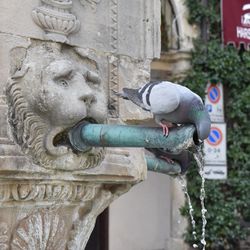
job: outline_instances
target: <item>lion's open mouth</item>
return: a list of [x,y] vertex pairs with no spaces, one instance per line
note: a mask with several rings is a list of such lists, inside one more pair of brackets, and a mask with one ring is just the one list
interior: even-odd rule
[[[56,134],[54,138],[53,139],[53,146],[56,147],[67,147],[67,148],[72,150],[73,153],[78,154],[79,154],[79,151],[76,151],[72,146],[70,142],[68,134],[69,134],[69,130],[72,128],[68,128]],[[93,118],[89,117],[83,119],[73,126],[77,126],[77,124],[87,123],[91,123],[95,124],[99,123]]]
[[56,135],[53,139],[53,145],[56,147],[65,146],[69,147],[67,146],[71,146],[70,145],[68,137],[68,133],[69,129],[65,129],[67,130],[64,130]]

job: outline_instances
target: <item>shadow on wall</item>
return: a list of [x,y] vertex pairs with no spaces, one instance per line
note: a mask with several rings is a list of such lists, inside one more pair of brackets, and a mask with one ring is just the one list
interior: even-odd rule
[[109,249],[108,238],[109,238],[108,231],[109,212],[109,208],[106,208],[97,218],[96,223],[89,240],[86,246],[85,250],[107,250]]

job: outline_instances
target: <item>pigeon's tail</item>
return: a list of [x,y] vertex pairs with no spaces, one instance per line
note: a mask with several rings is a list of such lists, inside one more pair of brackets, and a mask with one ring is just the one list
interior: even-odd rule
[[115,95],[119,97],[124,99],[129,100],[129,99],[126,95],[126,94],[122,92],[122,93],[114,91],[115,90],[112,90]]
[[116,95],[124,99],[132,101],[133,103],[139,106],[144,109],[145,109],[144,105],[142,101],[139,96],[138,91],[138,89],[123,88],[121,93],[116,93]]
[[130,100],[135,103],[139,102],[137,101],[141,102],[141,101],[138,96],[138,89],[123,88],[123,93],[125,97],[126,97]]

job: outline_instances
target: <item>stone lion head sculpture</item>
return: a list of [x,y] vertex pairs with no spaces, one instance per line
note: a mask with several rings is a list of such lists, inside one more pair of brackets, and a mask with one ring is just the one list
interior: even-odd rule
[[13,139],[20,147],[23,152],[32,159],[34,163],[46,168],[67,170],[78,169],[84,169],[97,166],[103,160],[105,152],[103,148],[92,148],[89,152],[83,153],[77,153],[73,151],[67,141],[66,131],[83,119],[90,120],[100,123],[104,123],[107,116],[107,104],[105,89],[100,78],[97,63],[93,60],[83,55],[76,49],[65,45],[49,42],[33,41],[32,45],[28,48],[15,48],[12,57],[11,74],[7,84],[6,93],[9,108],[8,121],[11,128]]

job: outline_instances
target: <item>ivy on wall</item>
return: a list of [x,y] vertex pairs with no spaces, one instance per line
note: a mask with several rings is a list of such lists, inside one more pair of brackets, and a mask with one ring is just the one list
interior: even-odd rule
[[[208,29],[209,37],[208,41],[203,41],[198,39],[194,41],[195,47],[192,57],[192,69],[183,83],[198,94],[204,97],[204,92],[207,81],[211,79],[216,79],[222,82],[224,86],[224,93],[225,111],[227,127],[227,146],[228,176],[228,180],[206,180],[205,186],[206,190],[206,207],[208,211],[206,215],[207,219],[206,234],[207,250],[239,249],[239,242],[250,234],[248,228],[250,228],[250,118],[250,52],[244,51],[231,47],[223,46],[221,42],[220,19],[220,1],[214,0],[209,0],[206,7],[200,2],[203,0],[186,0],[186,5],[188,6],[190,14],[190,23],[199,25],[205,22],[208,22]],[[194,208],[194,214],[197,225],[197,233],[201,236],[201,228],[200,201],[199,197],[200,193],[201,178],[197,175],[197,166],[194,165],[187,173],[188,188]],[[190,225],[185,236],[186,241],[192,246],[193,242],[191,225]],[[181,209],[182,214],[189,218],[187,205]]]

